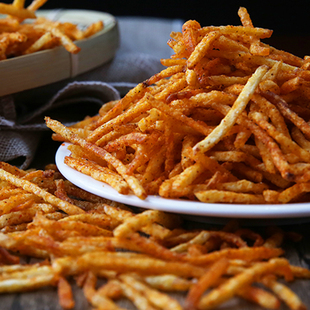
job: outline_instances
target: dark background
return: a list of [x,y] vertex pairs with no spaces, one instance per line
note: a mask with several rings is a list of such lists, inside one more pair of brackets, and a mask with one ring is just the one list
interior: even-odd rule
[[[172,18],[180,18],[185,20],[194,19],[201,23],[202,26],[214,25],[241,24],[237,15],[238,7],[243,6],[247,8],[255,26],[273,29],[278,35],[285,34],[310,34],[310,1],[287,0],[277,1],[268,1],[264,0],[256,1],[237,1],[233,0],[229,1],[191,0],[184,1],[166,0],[147,1],[101,0],[50,0],[41,8],[74,8],[98,10],[108,12],[114,15],[126,16],[130,15]],[[31,1],[25,2],[30,3]]]
[[[301,56],[310,54],[310,45],[309,41],[310,33],[310,1],[293,0],[289,1],[285,0],[274,0],[246,1],[242,0],[238,1],[233,0],[229,1],[201,0],[162,0],[150,1],[98,0],[48,0],[41,9],[65,8],[70,9],[84,9],[104,11],[116,16],[141,16],[171,18],[179,18],[184,20],[193,19],[197,20],[202,26],[215,25],[239,25],[240,21],[237,12],[240,6],[246,7],[252,19],[254,26],[272,29],[274,32],[271,40],[267,40],[267,42],[281,49],[285,49]],[[26,0],[26,5],[30,4],[32,0]],[[5,3],[10,3],[14,0],[6,0]]]

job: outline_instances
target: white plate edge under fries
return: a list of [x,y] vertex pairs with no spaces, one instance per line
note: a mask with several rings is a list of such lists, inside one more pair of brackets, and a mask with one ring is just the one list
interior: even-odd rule
[[36,12],[36,16],[43,16],[54,21],[69,22],[86,27],[92,23],[102,20],[105,28],[89,38],[73,42],[82,49],[76,54],[71,54],[62,46],[0,61],[0,70],[5,79],[3,79],[0,85],[0,96],[7,95],[46,85],[66,79],[71,78],[95,68],[107,62],[113,58],[119,46],[119,33],[118,24],[116,18],[109,13],[86,10],[40,10]]
[[57,167],[63,176],[78,187],[83,189],[98,196],[115,201],[129,205],[139,207],[195,216],[226,218],[261,219],[278,219],[301,218],[310,217],[310,203],[269,204],[259,205],[230,204],[214,203],[206,203],[191,201],[172,199],[166,199],[159,196],[148,196],[144,201],[133,195],[122,195],[105,183],[98,181],[71,168],[64,163],[65,156],[69,156],[71,152],[67,149],[68,143],[62,143],[58,149],[55,158]]

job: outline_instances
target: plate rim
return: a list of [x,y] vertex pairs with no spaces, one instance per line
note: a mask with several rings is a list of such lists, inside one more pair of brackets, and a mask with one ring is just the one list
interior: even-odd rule
[[310,216],[310,203],[268,204],[256,205],[217,203],[207,203],[192,201],[187,201],[179,199],[168,199],[157,196],[150,195],[144,201],[133,195],[126,195],[120,194],[108,185],[102,182],[96,180],[75,170],[64,163],[65,156],[69,156],[71,153],[68,149],[69,142],[63,142],[56,151],[55,158],[56,165],[62,175],[75,185],[87,191],[107,199],[112,200],[132,206],[158,210],[186,215],[211,217],[222,218],[264,219],[273,219],[302,218]]

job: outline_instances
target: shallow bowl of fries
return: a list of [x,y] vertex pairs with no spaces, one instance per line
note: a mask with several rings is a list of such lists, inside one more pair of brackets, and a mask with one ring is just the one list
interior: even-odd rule
[[50,84],[64,79],[71,78],[102,65],[113,58],[119,45],[119,33],[116,19],[108,13],[84,10],[37,10],[35,4],[39,1],[35,1],[26,8],[18,8],[17,5],[0,3],[0,35],[1,39],[0,50],[0,70],[6,78],[0,86],[0,96],[6,95]]

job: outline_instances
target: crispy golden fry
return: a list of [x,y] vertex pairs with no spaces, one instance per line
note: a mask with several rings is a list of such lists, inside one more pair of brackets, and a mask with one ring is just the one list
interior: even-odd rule
[[262,282],[265,286],[269,288],[281,299],[288,305],[290,309],[306,309],[306,307],[302,302],[298,296],[293,292],[285,285],[281,283],[276,281],[274,276],[265,276],[262,280]]
[[70,309],[74,308],[75,304],[74,300],[73,299],[72,290],[70,285],[66,279],[62,277],[60,277],[57,284],[59,300],[59,302],[63,309]]
[[213,264],[209,270],[201,277],[197,283],[192,286],[187,295],[184,308],[189,310],[190,309],[196,308],[201,297],[203,293],[215,283],[216,283],[221,276],[225,273],[229,264],[228,260],[226,258],[222,258]]
[[205,254],[193,257],[189,256],[184,256],[184,260],[196,265],[203,265],[211,263],[223,257],[226,257],[230,259],[237,259],[242,258],[243,260],[254,261],[265,258],[268,259],[279,256],[283,254],[283,250],[280,248],[269,248],[261,246],[262,247],[243,247],[238,249],[232,248],[223,249],[219,251],[214,251],[210,253]]
[[0,3],[0,13],[2,14],[6,14],[23,19],[31,18],[32,19],[36,18],[36,16],[33,10],[21,8],[17,7],[18,6],[8,4]]
[[18,8],[23,8],[25,3],[25,0],[14,0],[12,4],[14,6]]
[[55,285],[57,280],[57,275],[51,266],[44,266],[42,267],[38,267],[32,272],[28,272],[28,270],[18,272],[14,273],[11,273],[9,277],[5,277],[0,280],[0,293],[8,293],[26,291],[32,289],[36,289],[48,285]]
[[98,272],[103,269],[113,270],[119,272],[136,272],[147,275],[171,274],[188,277],[199,277],[205,270],[205,268],[198,267],[184,262],[168,262],[143,255],[126,255],[122,255],[119,253],[109,253],[100,251],[102,252],[93,252],[84,254],[77,259],[73,259],[68,257],[61,258],[54,261],[53,265],[56,270],[61,270],[69,274],[77,274],[86,269],[90,269],[94,272]]
[[56,28],[52,26],[43,24],[40,24],[36,26],[36,28],[41,29],[42,29],[51,33],[54,37],[58,39],[68,52],[75,54],[79,52],[80,50],[80,48],[74,44],[72,40],[65,34],[57,28]]
[[169,220],[169,215],[168,215],[163,212],[162,212],[155,210],[147,210],[149,211],[145,211],[134,217],[129,217],[120,225],[114,230],[114,234],[116,237],[123,238],[139,230],[144,226],[148,224],[156,222],[161,224],[165,224],[170,221],[171,222],[173,221],[177,218],[171,215],[171,220]]
[[150,304],[155,306],[161,309],[174,310],[181,310],[182,308],[180,304],[174,299],[165,294],[162,293],[149,287],[138,278],[134,277],[136,276],[131,276],[125,274],[120,276],[120,279],[125,283],[130,286],[134,289],[142,293],[147,299],[150,303]]
[[219,36],[219,32],[210,32],[196,45],[195,49],[187,61],[187,65],[189,69],[193,69],[198,62],[203,58],[206,53],[208,49],[216,38]]
[[128,283],[124,281],[119,281],[119,284],[122,289],[124,296],[125,296],[130,300],[131,300],[134,305],[135,305],[137,309],[143,309],[154,310],[156,309],[149,301],[144,294],[137,290]]
[[118,174],[114,173],[110,170],[95,163],[81,159],[75,159],[70,157],[66,157],[65,162],[70,167],[87,175],[89,175],[93,178],[97,180],[102,181],[108,184],[117,190],[120,194],[128,194],[129,189],[128,185],[124,181]]
[[145,281],[152,287],[157,289],[161,291],[187,291],[191,287],[193,283],[190,280],[175,276],[176,275],[166,274],[168,275],[153,276],[149,276],[145,277]]
[[110,236],[112,235],[111,231],[101,228],[97,226],[86,223],[75,221],[67,221],[64,219],[61,221],[55,221],[47,219],[45,217],[38,214],[34,219],[32,225],[37,226],[43,227],[51,235],[59,235],[59,232],[64,231],[73,231],[79,235],[84,235],[89,236],[87,235],[100,236]]
[[40,50],[44,48],[45,45],[49,44],[52,40],[53,38],[50,32],[47,32],[36,41],[25,51],[24,50],[24,54],[28,54],[33,53]]
[[87,38],[93,35],[103,29],[104,26],[102,21],[98,21],[88,26],[84,31],[82,35],[82,38]]
[[93,306],[98,307],[105,308],[113,310],[120,310],[123,309],[119,307],[110,299],[101,294],[100,296],[95,289],[95,286],[97,282],[97,278],[92,272],[88,272],[87,275],[85,282],[83,286],[83,290],[86,298]]
[[46,1],[47,3],[47,0],[33,0],[29,6],[27,8],[28,10],[35,11],[39,9]]
[[221,285],[202,298],[199,302],[199,309],[205,309],[212,306],[213,307],[222,303],[230,298],[235,295],[238,291],[241,286],[251,284],[255,280],[265,274],[271,272],[276,269],[284,266],[288,266],[288,262],[284,259],[278,258],[279,259],[274,259],[269,262],[265,263],[259,263],[230,279],[226,282]]
[[216,190],[208,190],[206,191],[200,191],[195,193],[195,195],[200,201],[208,203],[215,203],[219,202],[228,203],[252,204],[260,204],[264,203],[264,199],[262,195],[247,194],[243,193],[238,193],[226,191]]
[[237,295],[245,299],[258,304],[263,307],[269,309],[279,309],[281,305],[281,303],[279,299],[275,296],[269,292],[258,287],[252,286],[248,286],[241,290],[241,291],[237,292]]
[[249,80],[236,100],[232,108],[222,121],[220,125],[216,127],[216,129],[209,135],[208,135],[206,139],[200,142],[194,147],[194,151],[199,152],[197,151],[203,152],[207,151],[212,148],[215,144],[219,142],[227,132],[231,129],[235,122],[238,116],[242,113],[263,76],[267,71],[267,67],[259,67],[253,75]]

